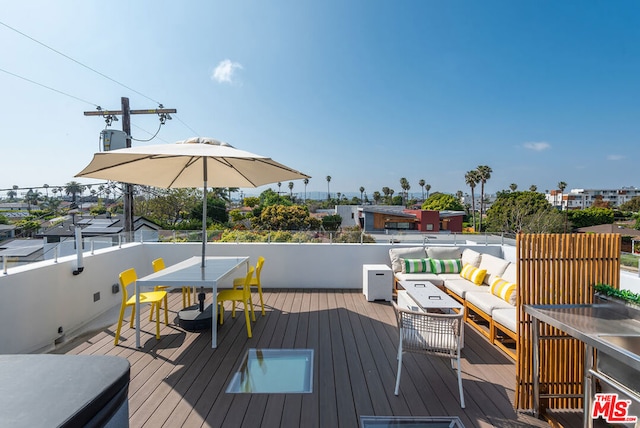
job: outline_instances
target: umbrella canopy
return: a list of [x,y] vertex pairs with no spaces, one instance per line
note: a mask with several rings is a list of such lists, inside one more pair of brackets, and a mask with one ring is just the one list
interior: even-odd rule
[[226,143],[210,138],[195,137],[172,144],[155,145],[127,148],[94,154],[93,161],[75,176],[109,180],[163,188],[177,188],[204,187],[203,214],[203,232],[202,263],[204,267],[206,239],[206,197],[207,187],[255,187],[280,181],[310,178],[309,176],[279,163],[269,158],[237,149]]
[[309,176],[279,163],[269,158],[238,149],[226,143],[209,138],[197,137],[171,144],[142,146],[103,152],[94,154],[93,161],[75,177],[88,177],[163,188],[177,188],[202,187],[206,183],[211,187],[255,187],[280,181],[310,178]]

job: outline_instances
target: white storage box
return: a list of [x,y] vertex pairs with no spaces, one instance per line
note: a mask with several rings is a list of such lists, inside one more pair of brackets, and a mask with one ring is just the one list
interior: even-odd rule
[[363,292],[367,300],[367,301],[382,300],[391,301],[392,297],[393,279],[392,269],[388,266],[383,264],[365,264],[363,267]]

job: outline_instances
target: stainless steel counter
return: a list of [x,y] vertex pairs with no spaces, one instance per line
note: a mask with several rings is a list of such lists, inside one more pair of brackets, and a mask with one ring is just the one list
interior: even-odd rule
[[[595,304],[591,305],[524,305],[525,312],[537,319],[559,329],[590,346],[640,371],[640,355],[633,351],[638,351],[640,347],[640,312],[622,305],[610,304]],[[615,337],[628,338],[624,341],[615,339]]]
[[593,363],[593,349],[628,366],[631,370],[640,372],[640,311],[622,305],[612,304],[594,304],[590,305],[525,305],[524,310],[534,318],[532,333],[533,344],[534,382],[534,412],[538,415],[540,398],[539,387],[539,328],[537,320],[550,325],[585,343],[587,347],[585,359],[584,396],[585,426],[591,426],[593,421],[590,416],[590,410],[593,397],[593,379],[597,378],[640,402],[640,396],[634,388],[629,388],[606,374],[600,373]]

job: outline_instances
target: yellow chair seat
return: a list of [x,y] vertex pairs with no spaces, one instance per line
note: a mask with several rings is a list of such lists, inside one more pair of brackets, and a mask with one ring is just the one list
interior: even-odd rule
[[216,303],[218,305],[219,323],[223,325],[224,317],[224,302],[228,301],[232,301],[232,317],[235,318],[236,302],[243,302],[248,337],[252,338],[251,323],[249,313],[251,311],[251,320],[255,322],[255,314],[253,310],[253,305],[251,304],[250,281],[254,271],[254,267],[250,267],[245,279],[242,289],[232,289],[222,290],[217,294]]
[[[261,271],[264,264],[265,258],[261,256],[258,259],[255,270],[255,276],[251,278],[249,286],[257,288],[260,300],[262,317],[265,313],[261,283]],[[245,278],[243,277],[233,279],[233,288],[236,289],[240,288],[244,285]],[[252,300],[251,303],[253,305]]]
[[[137,275],[135,269],[131,268],[120,273],[119,278],[122,295],[122,301],[117,328],[114,343],[117,347],[119,341],[121,329],[125,311],[127,307],[132,307],[131,316],[130,327],[133,328],[135,316],[136,295],[128,297],[127,287],[137,281]],[[156,315],[156,339],[160,340],[160,316],[159,312],[162,302],[166,302],[166,298],[167,294],[165,291],[155,291],[140,293],[140,304],[151,303],[150,320],[152,319],[153,310],[155,309]],[[168,325],[168,312],[166,303],[164,304],[165,325]]]

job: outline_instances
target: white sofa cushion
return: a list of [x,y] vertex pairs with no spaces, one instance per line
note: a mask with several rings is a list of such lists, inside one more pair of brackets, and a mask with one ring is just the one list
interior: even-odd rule
[[443,286],[444,281],[439,275],[432,273],[408,273],[410,274],[399,272],[395,274],[396,279],[400,281],[428,281],[432,283],[437,286]]
[[394,272],[402,272],[402,264],[400,259],[408,258],[411,259],[418,259],[427,257],[424,247],[411,247],[407,248],[393,248],[389,250],[389,253],[391,261],[391,267]]
[[490,285],[495,276],[502,276],[505,270],[510,263],[503,259],[487,254],[483,254],[480,263],[479,268],[487,270],[484,280],[484,284]]
[[494,309],[492,313],[492,317],[494,321],[514,332],[517,332],[516,313],[516,307],[506,308]]
[[473,250],[467,248],[463,250],[461,257],[462,263],[463,266],[467,264],[477,267],[480,265],[482,254]]
[[462,252],[459,247],[427,247],[426,251],[429,258],[438,259],[461,259]]
[[462,298],[465,298],[466,293],[471,291],[478,292],[485,292],[489,295],[489,286],[481,285],[476,285],[469,281],[458,276],[458,279],[448,280],[444,283],[445,288],[449,290]]
[[465,300],[475,306],[483,312],[491,316],[492,316],[493,310],[498,309],[503,309],[514,308],[509,303],[494,295],[490,293],[485,292],[473,291],[468,291],[465,295]]
[[509,263],[509,264],[502,275],[499,275],[500,277],[509,282],[518,284],[517,283],[517,273],[516,268],[517,264],[515,263]]
[[438,274],[438,277],[446,282],[447,281],[453,280],[462,279],[459,273],[442,273]]

